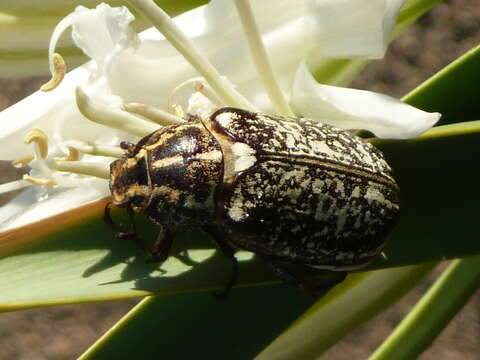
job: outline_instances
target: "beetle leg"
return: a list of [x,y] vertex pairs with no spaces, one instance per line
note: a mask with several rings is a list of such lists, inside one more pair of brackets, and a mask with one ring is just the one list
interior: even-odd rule
[[133,215],[133,210],[128,206],[127,210],[130,222],[132,226],[131,230],[127,231],[121,227],[115,224],[111,216],[110,212],[110,208],[111,202],[106,204],[104,212],[104,222],[111,227],[117,231],[115,237],[118,239],[133,239],[138,247],[145,251],[146,247],[144,243],[140,237],[139,237]]
[[269,269],[275,276],[279,278],[285,283],[289,285],[295,286],[299,286],[302,282],[298,277],[294,275],[292,271],[287,270],[287,266],[283,264],[278,261],[272,259],[268,259],[263,258],[264,261]]
[[212,291],[212,295],[213,295],[218,299],[225,299],[237,281],[239,272],[238,265],[238,261],[235,256],[235,251],[223,238],[219,233],[217,229],[213,227],[208,227],[206,230],[212,237],[215,242],[218,246],[220,250],[225,256],[231,260],[232,268],[232,272],[229,280],[226,284],[223,290],[219,291]]
[[131,231],[127,231],[120,226],[114,223],[110,213],[110,208],[111,202],[108,202],[105,207],[104,211],[104,215],[103,219],[106,224],[110,226],[116,231],[117,231],[116,237],[120,239],[126,239],[131,238],[133,237],[133,233]]
[[316,272],[316,277],[303,276],[297,276],[295,269],[300,266],[292,263],[279,261],[274,259],[267,259],[264,260],[270,271],[288,285],[298,286],[304,293],[315,298],[321,297],[333,287],[344,280],[347,274],[346,272],[333,271],[329,270],[324,270],[320,273]]
[[[127,210],[128,214],[132,228],[127,234],[131,234],[129,238],[132,238],[135,242],[137,246],[145,252],[146,252],[146,246],[143,240],[139,235],[134,218],[134,214],[133,209],[129,206],[128,205]],[[118,238],[118,233],[117,236]]]
[[164,232],[160,232],[155,243],[152,247],[149,252],[149,257],[150,255],[149,261],[154,262],[163,263],[169,256],[171,248],[175,235],[175,234],[170,231],[166,231]]
[[302,286],[302,290],[303,290],[312,297],[319,298],[327,293],[331,289],[336,285],[343,281],[347,277],[347,272],[339,271],[335,271],[325,270],[325,273],[315,281],[303,282]]

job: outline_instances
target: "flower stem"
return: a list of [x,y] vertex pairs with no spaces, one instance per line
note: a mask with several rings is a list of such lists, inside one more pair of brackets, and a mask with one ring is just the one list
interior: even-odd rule
[[97,123],[124,131],[128,133],[143,137],[155,131],[159,128],[156,124],[143,120],[127,112],[94,102],[89,97],[80,87],[76,87],[76,99],[78,108],[85,117],[90,120]]
[[184,123],[186,121],[179,117],[157,108],[153,106],[147,104],[137,103],[127,103],[123,105],[123,110],[127,111],[127,112],[139,115],[154,123],[164,126],[168,125]]
[[18,180],[2,184],[0,184],[0,194],[6,193],[24,188],[29,186],[32,185],[32,184],[22,179],[23,180]]
[[455,315],[459,311],[478,288],[480,284],[480,256],[476,255],[465,259],[454,260],[435,283],[380,347],[370,356],[369,360],[376,360],[387,359],[391,360],[400,359],[415,359],[428,347]]
[[101,163],[97,163],[81,161],[55,161],[55,168],[60,171],[88,175],[104,179],[110,179],[110,174],[108,168],[105,164]]
[[[116,146],[103,145],[99,144],[94,144],[78,140],[69,140],[64,143],[68,146],[75,149],[80,152],[92,155],[101,156],[120,158],[124,155],[124,151],[120,147]],[[69,159],[70,161],[75,159]]]
[[256,111],[255,107],[245,98],[240,94],[228,80],[221,76],[215,68],[210,62],[193,43],[174,23],[168,15],[151,0],[126,0],[152,22],[152,23],[165,37],[185,58],[205,79],[224,102],[229,106],[234,106],[249,110]]
[[236,7],[250,48],[252,57],[257,69],[258,73],[266,91],[277,113],[284,116],[292,116],[294,115],[276,80],[263,42],[250,5],[249,0],[235,0]]

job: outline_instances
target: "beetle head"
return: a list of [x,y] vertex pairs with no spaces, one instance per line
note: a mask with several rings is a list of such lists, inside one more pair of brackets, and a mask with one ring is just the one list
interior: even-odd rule
[[114,205],[121,207],[130,207],[136,212],[141,212],[148,204],[151,193],[145,159],[143,156],[126,156],[111,163],[110,168],[110,188],[112,196],[112,201]]

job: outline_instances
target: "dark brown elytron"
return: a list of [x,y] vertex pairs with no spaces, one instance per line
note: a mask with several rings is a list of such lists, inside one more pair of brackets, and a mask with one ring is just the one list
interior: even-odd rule
[[146,216],[161,227],[161,236],[150,252],[160,261],[165,260],[174,237],[180,231],[202,229],[211,235],[222,251],[231,258],[235,267],[234,275],[227,288],[231,287],[236,278],[235,249],[250,250],[261,258],[285,281],[295,280],[294,266],[344,271],[358,268],[369,263],[381,252],[387,235],[396,221],[399,210],[399,189],[383,156],[375,147],[346,131],[306,119],[288,118],[253,113],[233,108],[221,108],[206,119],[194,119],[183,124],[164,127],[144,138],[136,145],[124,146],[126,153],[124,157],[112,163],[110,187],[114,204],[127,207]]

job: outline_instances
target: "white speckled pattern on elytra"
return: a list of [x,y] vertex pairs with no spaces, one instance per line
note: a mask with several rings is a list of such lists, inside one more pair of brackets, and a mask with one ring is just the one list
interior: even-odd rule
[[228,108],[213,119],[219,126],[222,136],[228,135],[232,157],[248,158],[254,154],[255,161],[239,168],[226,196],[224,204],[230,241],[240,248],[251,250],[265,256],[304,263],[315,267],[336,268],[348,268],[363,265],[377,254],[383,246],[385,236],[398,214],[398,188],[393,180],[390,168],[379,151],[370,144],[346,131],[304,119],[294,119],[251,113]]

